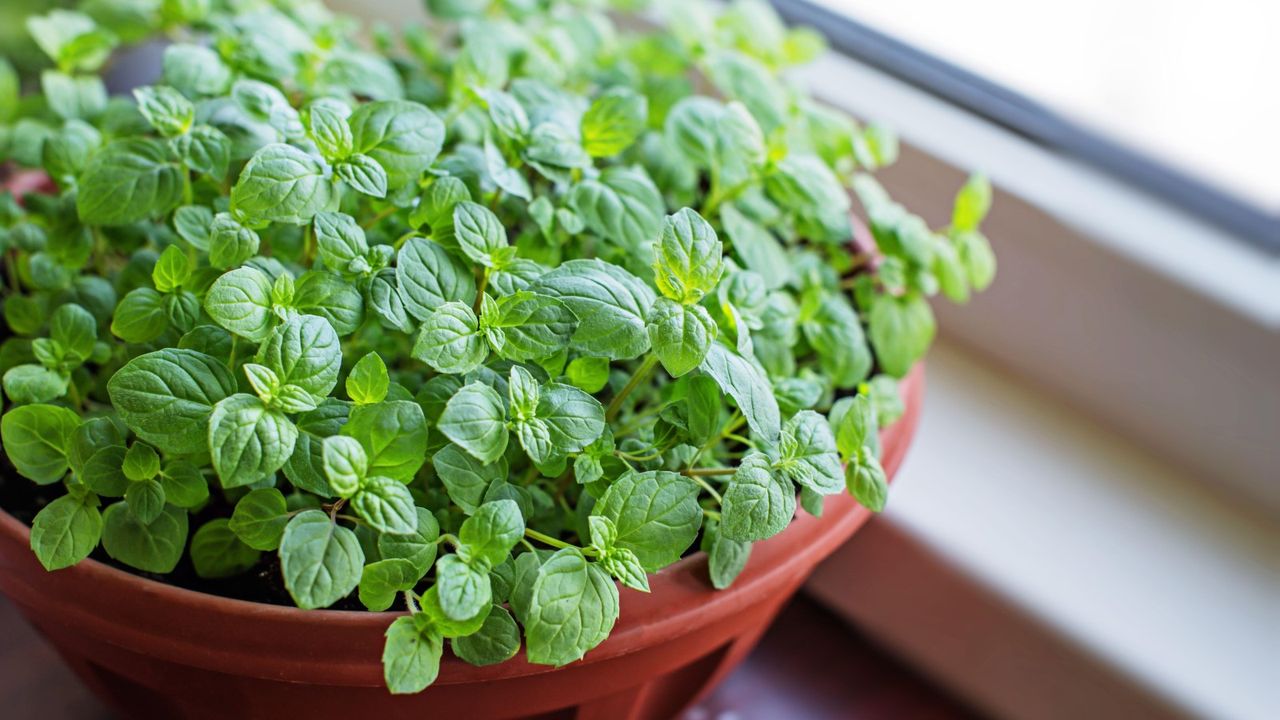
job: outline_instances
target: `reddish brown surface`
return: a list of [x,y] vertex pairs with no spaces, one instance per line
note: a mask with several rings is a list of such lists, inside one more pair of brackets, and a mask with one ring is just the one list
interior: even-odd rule
[[[29,550],[27,527],[0,512],[0,587],[93,690],[132,717],[183,718],[275,718],[291,716],[417,718],[446,714],[469,718],[542,717],[633,719],[670,717],[725,676],[743,659],[815,565],[864,523],[869,514],[846,495],[829,497],[821,520],[802,513],[785,532],[754,547],[750,563],[729,591],[714,591],[706,580],[706,555],[694,554],[651,578],[651,595],[622,589],[621,616],[609,639],[580,662],[558,669],[527,664],[522,656],[497,666],[475,668],[446,655],[437,683],[420,695],[392,697],[383,690],[380,661],[382,635],[393,614],[300,610],[220,598],[150,581],[90,560],[57,573],[45,573]],[[907,409],[904,419],[883,433],[885,470],[891,477],[901,463],[915,429],[923,388],[923,371],[918,367],[903,385]]]
[[[682,715],[683,720],[968,720],[974,716],[805,596],[798,596],[783,611],[748,658],[702,702]],[[109,720],[109,712],[59,660],[50,646],[31,630],[8,603],[0,596],[0,636],[6,639],[0,647],[0,707],[6,720]]]

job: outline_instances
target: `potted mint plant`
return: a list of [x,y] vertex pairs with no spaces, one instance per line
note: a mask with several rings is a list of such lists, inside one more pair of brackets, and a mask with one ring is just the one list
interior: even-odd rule
[[[991,281],[995,261],[978,227],[991,201],[981,177],[962,188],[949,226],[936,231],[892,200],[869,174],[897,154],[892,136],[821,106],[781,77],[822,50],[812,32],[785,29],[764,3],[742,2],[721,11],[686,3],[670,29],[623,30],[609,14],[570,3],[431,2],[432,24],[374,33],[373,51],[354,42],[352,22],[304,0],[271,3],[169,2],[112,13],[103,2],[27,18],[26,27],[54,66],[26,82],[0,62],[0,148],[10,163],[0,222],[5,267],[1,437],[8,466],[0,482],[0,586],[94,689],[133,717],[452,712],[474,717],[532,716],[577,708],[581,716],[669,717],[736,664],[810,570],[885,502],[888,479],[906,451],[921,397],[920,363],[935,333],[928,295],[962,300]],[[117,47],[162,33],[170,38],[157,84],[109,98],[98,75]],[[852,217],[851,188],[868,220],[870,237]]]

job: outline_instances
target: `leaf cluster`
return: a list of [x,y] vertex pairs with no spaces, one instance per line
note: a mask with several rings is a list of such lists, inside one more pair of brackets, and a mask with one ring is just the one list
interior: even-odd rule
[[[501,663],[523,649],[531,662],[563,666],[605,641],[619,614],[620,586],[648,592],[650,576],[699,545],[709,553],[712,584],[726,588],[747,563],[752,545],[784,531],[798,507],[819,515],[824,497],[847,490],[873,511],[886,501],[877,433],[903,412],[896,384],[925,353],[936,330],[928,295],[963,301],[992,281],[995,260],[978,227],[990,204],[991,186],[977,176],[960,191],[950,225],[937,231],[893,201],[870,175],[897,155],[893,135],[818,105],[785,73],[822,51],[813,32],[786,29],[763,1],[741,0],[722,10],[680,2],[658,30],[623,30],[603,8],[575,3],[434,2],[430,26],[375,31],[375,51],[353,42],[351,23],[308,0],[266,3],[130,2],[127,16],[105,12],[110,0],[30,18],[27,28],[55,65],[21,98],[15,72],[0,60],[0,156],[47,172],[57,192],[0,200],[0,252],[5,257],[2,445],[19,475],[64,490],[34,518],[31,547],[49,571],[70,566],[97,552],[144,572],[168,574],[188,559],[196,575],[217,580],[252,571],[276,553],[283,586],[301,609],[358,601],[370,610],[408,610],[388,627],[383,665],[391,692],[416,692],[434,682],[445,645],[471,664]],[[159,32],[194,40],[166,47],[158,84],[110,98],[97,72],[114,48]],[[880,252],[852,243],[851,189],[868,218]]]

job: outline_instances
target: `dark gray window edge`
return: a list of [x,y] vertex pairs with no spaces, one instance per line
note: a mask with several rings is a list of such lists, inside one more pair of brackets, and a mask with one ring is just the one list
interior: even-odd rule
[[836,51],[932,94],[952,104],[1039,145],[1092,166],[1160,200],[1176,206],[1216,226],[1244,244],[1280,257],[1280,217],[1089,129],[1020,94],[829,9],[805,0],[770,0],[784,19],[791,23],[813,27],[823,33]]

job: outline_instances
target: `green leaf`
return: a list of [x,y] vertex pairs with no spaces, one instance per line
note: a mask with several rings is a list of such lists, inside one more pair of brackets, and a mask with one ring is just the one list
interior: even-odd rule
[[501,396],[492,388],[480,382],[473,382],[461,389],[449,400],[437,426],[449,439],[477,459],[486,464],[494,462],[505,453],[509,435],[505,424],[506,412]]
[[624,87],[615,87],[607,91],[595,100],[583,116],[581,123],[582,144],[585,150],[594,157],[606,157],[616,155],[631,145],[645,128],[648,115],[647,99],[643,95]]
[[231,211],[234,216],[245,218],[252,223],[280,222],[296,225],[306,225],[319,212],[331,209],[337,199],[326,168],[319,160],[292,146],[280,143],[273,143],[258,150],[242,171],[231,193]]
[[642,169],[613,166],[605,169],[598,179],[587,179],[575,185],[569,199],[570,207],[580,216],[591,232],[612,243],[631,252],[644,252],[661,230],[665,204],[659,191],[647,174]]
[[364,298],[356,286],[329,272],[311,271],[305,273],[297,280],[292,305],[299,313],[321,317],[328,322],[339,336],[349,335],[358,330],[364,319]]
[[521,644],[520,631],[515,621],[505,608],[495,605],[489,613],[480,629],[475,633],[454,639],[451,643],[454,654],[469,664],[476,666],[484,666],[497,664],[513,658],[519,651]]
[[386,559],[365,565],[359,584],[359,597],[362,604],[371,612],[381,612],[387,610],[393,605],[397,593],[403,591],[412,589],[422,577],[423,573],[409,561],[401,559]]
[[464,521],[459,532],[459,539],[462,545],[459,554],[472,564],[478,563],[485,568],[496,566],[506,558],[524,533],[525,524],[518,505],[513,500],[503,499],[484,503],[468,518]]
[[752,430],[767,440],[774,440],[779,436],[781,425],[780,411],[775,397],[766,377],[757,364],[744,358],[718,343],[712,344],[700,367],[701,371],[715,380],[722,390],[732,397],[746,418]]
[[81,498],[70,495],[65,495],[54,500],[39,511],[32,522],[30,544],[38,559],[46,570],[52,571],[72,566],[84,559],[98,546],[103,530],[103,519],[98,509],[96,500],[90,495]]
[[457,301],[470,306],[476,297],[475,277],[458,259],[451,256],[438,244],[423,237],[413,237],[406,242],[397,255],[396,276],[405,306],[409,313],[419,320],[425,320],[440,306],[451,301]]
[[196,351],[170,348],[139,356],[120,369],[109,381],[107,387],[112,405],[127,425],[143,440],[168,453],[183,454],[199,452],[207,448],[209,418],[214,405],[236,391],[236,383],[224,364],[212,357]]
[[25,403],[46,403],[65,395],[68,388],[68,378],[56,371],[35,364],[22,364],[9,369],[3,376],[3,384],[4,392],[12,402]]
[[156,289],[163,293],[171,292],[179,288],[191,277],[191,266],[186,254],[177,245],[170,245],[160,256],[152,273],[152,278]]
[[273,551],[279,547],[286,525],[289,521],[287,503],[280,491],[274,488],[261,488],[252,491],[243,497],[236,505],[228,525],[229,529],[248,547],[263,551]]
[[777,534],[786,528],[795,513],[796,503],[796,491],[790,481],[772,472],[768,457],[758,452],[752,452],[743,459],[723,494],[722,513],[720,532],[727,538],[741,542],[762,540]]
[[386,398],[390,382],[386,366],[380,355],[371,351],[361,358],[352,369],[346,380],[345,387],[349,397],[359,405],[378,403]]
[[773,469],[780,476],[823,495],[839,494],[843,486],[842,472],[835,438],[826,418],[811,410],[805,410],[796,414],[784,425],[778,449],[778,457]]
[[842,398],[833,405],[829,414],[830,425],[834,430],[837,449],[844,458],[855,458],[864,446],[878,447],[877,431],[878,427],[873,403],[868,395],[860,394],[850,398]]
[[984,175],[974,173],[956,195],[952,216],[951,225],[952,230],[957,232],[976,231],[988,213],[992,203],[992,188],[990,182]]
[[881,367],[887,374],[899,378],[904,377],[914,364],[923,358],[933,340],[936,329],[936,324],[932,311],[924,297],[916,292],[905,296],[880,295],[875,298],[869,316],[869,337]]
[[415,532],[417,517],[413,498],[406,486],[399,481],[388,478],[375,476],[366,479],[352,499],[352,506],[358,516],[366,521],[370,527],[382,533],[405,534]]
[[517,422],[521,443],[535,463],[547,464],[583,449],[597,439],[606,430],[604,407],[592,396],[575,387],[556,383],[549,383],[541,389],[533,421]]
[[41,75],[41,85],[46,101],[51,109],[64,120],[91,120],[101,114],[107,105],[107,92],[102,80],[95,76],[73,76],[47,69]]
[[698,486],[691,480],[675,473],[663,471],[651,471],[642,473],[629,472],[613,482],[594,508],[593,513],[609,519],[617,530],[616,546],[634,551],[642,566],[649,572],[654,572],[678,560],[696,538],[702,519],[702,511],[697,502]]
[[385,198],[388,191],[388,179],[386,171],[373,159],[366,155],[360,154],[353,154],[337,164],[334,169],[337,176],[358,192],[376,198]]
[[405,483],[410,482],[425,461],[428,433],[426,421],[421,406],[411,401],[385,401],[377,404],[357,406],[351,409],[347,423],[342,426],[341,434],[357,439],[366,451],[369,461],[368,472],[370,476],[383,476]]
[[27,30],[40,48],[62,68],[95,71],[107,59],[115,42],[114,36],[97,26],[93,19],[83,13],[66,10],[56,9],[42,16],[32,15],[26,19]]
[[618,616],[619,602],[617,587],[605,572],[587,561],[577,548],[566,548],[558,551],[540,567],[533,588],[526,624],[527,656],[530,663],[561,666],[582,658],[587,652],[601,643],[609,634]]
[[321,510],[306,510],[295,516],[286,526],[280,545],[280,558],[286,588],[300,609],[326,608],[346,596],[357,587],[362,573],[364,555],[354,532],[337,524]]
[[335,496],[324,474],[322,448],[324,439],[339,433],[348,419],[351,404],[328,397],[314,410],[300,415],[294,420],[299,432],[294,453],[286,463],[284,471],[289,480],[296,488],[328,498]]
[[849,492],[860,504],[874,512],[880,512],[885,508],[888,492],[888,481],[883,469],[874,455],[867,453],[860,453],[860,457],[849,462],[846,468],[846,483]]
[[126,452],[126,447],[114,445],[97,449],[88,457],[79,476],[80,480],[91,490],[98,495],[109,497],[123,497],[131,483],[123,472],[123,465]]
[[750,555],[751,543],[733,540],[723,536],[717,529],[707,533],[704,540],[704,547],[708,555],[708,568],[710,580],[715,588],[722,590],[728,588],[745,567]]
[[272,310],[271,290],[272,280],[267,274],[253,267],[241,267],[224,274],[213,283],[205,297],[204,305],[206,311],[212,319],[227,330],[255,342],[260,342],[267,338],[274,321]]
[[506,230],[496,215],[485,206],[469,201],[460,201],[454,207],[452,216],[455,239],[463,254],[472,261],[486,267],[494,267],[498,264],[496,257],[499,251],[508,246]]
[[202,578],[217,579],[230,577],[244,573],[253,568],[259,562],[260,552],[243,542],[231,528],[227,519],[219,518],[208,522],[196,531],[191,541],[190,555],[196,574]]
[[102,544],[108,554],[117,561],[146,572],[165,574],[172,572],[181,558],[188,536],[188,516],[186,511],[172,506],[167,506],[151,522],[143,523],[129,509],[127,502],[118,502],[109,506],[103,514]]
[[358,492],[362,483],[368,475],[368,457],[361,443],[353,437],[333,436],[324,439],[322,455],[324,471],[331,489],[341,497],[350,498]]
[[172,137],[184,134],[191,129],[194,120],[195,106],[179,92],[173,88],[161,85],[144,87],[134,89],[133,94],[137,101],[138,109],[152,127],[166,137]]
[[164,296],[151,288],[136,288],[127,294],[116,307],[111,325],[111,332],[127,342],[138,343],[147,343],[159,337],[169,326],[164,304]]
[[151,140],[133,138],[114,140],[93,154],[79,179],[76,206],[80,220],[85,224],[110,226],[127,225],[166,213],[178,205],[182,196],[182,170],[164,146]]
[[436,587],[441,608],[448,618],[457,622],[463,622],[473,618],[490,607],[492,596],[491,584],[486,570],[474,568],[457,554],[447,554],[436,562]]
[[204,46],[191,44],[174,44],[165,49],[162,64],[163,69],[162,76],[164,82],[189,96],[212,96],[224,94],[230,86],[231,73],[216,52]]
[[805,337],[818,355],[819,363],[823,371],[837,388],[850,389],[866,378],[872,366],[872,356],[863,333],[860,320],[848,301],[840,294],[828,292],[822,294],[814,309],[802,323]]
[[473,514],[480,505],[489,486],[496,481],[505,480],[509,475],[507,463],[500,457],[491,463],[483,463],[457,445],[450,443],[436,453],[431,460],[436,473],[452,501],[468,515]]
[[[490,334],[491,341],[500,357],[516,361],[538,360],[553,355],[567,347],[574,332],[575,318],[568,308],[555,298],[526,291],[503,296],[497,300],[492,314],[486,310],[482,316],[481,323]],[[494,331],[499,331],[501,336],[500,345],[492,340]]]
[[969,281],[975,291],[980,292],[986,289],[994,279],[996,271],[996,258],[987,238],[977,231],[958,233],[955,237],[956,249]]
[[480,366],[488,356],[488,345],[479,331],[479,321],[471,307],[459,302],[450,302],[442,305],[426,319],[414,346],[413,356],[426,363],[438,372],[452,374],[466,374]]
[[436,115],[426,107],[417,103],[398,100],[369,102],[359,107],[348,120],[352,131],[354,151],[369,156],[386,170],[389,187],[393,190],[416,181],[423,172],[432,165],[442,146],[445,134],[444,125]]
[[602,390],[608,382],[611,366],[608,358],[598,357],[579,357],[570,362],[566,368],[565,373],[572,385],[588,393],[593,394]]
[[715,323],[702,305],[683,305],[664,297],[657,300],[650,311],[647,322],[647,329],[653,349],[666,371],[673,377],[679,377],[697,368],[702,363],[718,333]]
[[268,409],[258,397],[246,394],[235,394],[217,403],[209,416],[209,449],[213,465],[225,489],[253,484],[279,470],[293,453],[299,430],[281,411]]
[[297,386],[317,397],[325,397],[335,388],[341,368],[342,352],[338,335],[327,321],[317,316],[299,315],[291,318],[271,332],[260,347],[256,357],[257,361],[275,371],[282,384]]
[[352,111],[345,103],[329,98],[322,98],[309,104],[303,114],[303,120],[310,136],[326,159],[331,161],[343,159],[350,155],[353,149],[353,136],[347,120]]
[[398,617],[386,631],[386,641],[383,655],[384,679],[388,690],[393,694],[414,694],[420,692],[433,683],[438,675],[440,662],[443,651],[443,637],[425,619],[418,617]]
[[189,462],[176,460],[165,463],[159,479],[164,491],[166,502],[181,508],[188,509],[197,508],[205,503],[209,497],[208,483],[199,468]]
[[217,213],[210,227],[208,243],[209,259],[211,266],[220,269],[228,269],[235,268],[259,252],[260,238],[255,231],[243,225],[229,213]]
[[354,260],[365,258],[369,250],[365,232],[350,215],[338,212],[320,212],[315,217],[313,223],[319,257],[329,269],[340,273],[348,271]]
[[768,288],[775,290],[795,281],[795,273],[790,259],[776,237],[765,228],[753,221],[732,205],[723,205],[720,211],[721,223],[731,243],[734,252],[747,268],[763,277]]
[[673,300],[687,305],[697,303],[716,286],[723,272],[722,245],[712,227],[695,210],[685,208],[667,218],[660,238],[655,245],[655,281],[662,294]]
[[160,460],[154,449],[144,443],[134,443],[128,450],[123,459],[122,470],[124,474],[130,481],[139,482],[152,479],[160,473]]
[[646,317],[655,301],[655,294],[644,282],[620,267],[597,259],[578,259],[568,261],[539,278],[532,288],[534,292],[559,299],[576,316],[578,323],[571,340],[571,346],[580,352],[621,360],[637,357],[649,349],[649,338],[646,329]]
[[424,508],[415,508],[417,518],[416,531],[402,535],[386,533],[380,535],[377,544],[379,553],[383,559],[401,559],[410,562],[417,569],[419,578],[425,574],[434,563],[437,553],[440,530],[438,522],[433,514]]

